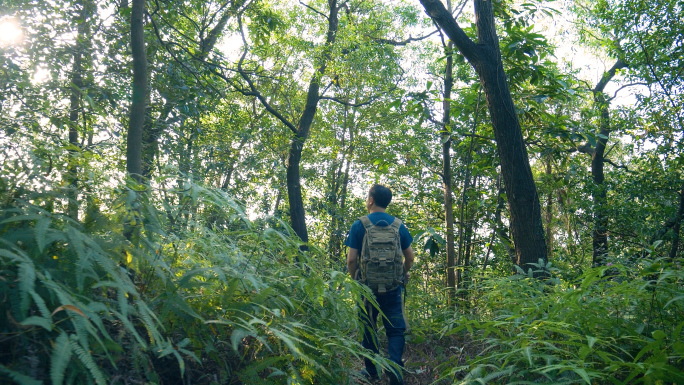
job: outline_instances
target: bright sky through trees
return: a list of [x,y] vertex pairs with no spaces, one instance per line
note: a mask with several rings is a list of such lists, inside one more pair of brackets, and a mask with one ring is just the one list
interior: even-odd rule
[[19,43],[21,41],[23,34],[20,26],[17,20],[11,17],[0,18],[0,47],[3,47]]

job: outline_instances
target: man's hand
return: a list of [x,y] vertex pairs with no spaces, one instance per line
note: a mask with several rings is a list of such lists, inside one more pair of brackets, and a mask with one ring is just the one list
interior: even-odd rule
[[414,254],[412,248],[409,246],[408,248],[403,250],[404,260],[403,269],[404,267],[404,283],[405,287],[407,285],[410,278],[410,274],[409,271],[411,268],[413,264],[414,260]]
[[353,248],[349,248],[347,256],[347,267],[352,279],[356,279],[357,265],[358,250]]

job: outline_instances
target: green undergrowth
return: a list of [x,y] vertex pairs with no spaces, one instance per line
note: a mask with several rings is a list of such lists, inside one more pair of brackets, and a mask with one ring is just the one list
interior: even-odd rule
[[444,335],[469,334],[473,339],[470,345],[478,347],[465,364],[457,363],[457,356],[440,367],[441,378],[460,384],[540,384],[667,384],[684,383],[684,339],[682,333],[684,325],[684,274],[680,267],[664,259],[638,259],[629,266],[620,264],[587,270],[576,281],[568,282],[553,278],[543,281],[520,275],[508,278],[489,278],[482,283],[468,313],[459,312],[443,330]]
[[[95,196],[87,196],[88,211],[82,224],[52,209],[65,197],[52,193],[27,193],[4,199],[0,220],[0,381],[12,380],[20,384],[114,384],[118,383],[275,384],[351,383],[349,368],[366,354],[356,339],[355,301],[364,290],[343,274],[323,267],[324,255],[315,248],[303,253],[286,225],[275,219],[249,222],[239,206],[222,192],[188,184],[185,190],[172,192],[182,204],[170,205],[167,200],[151,201],[133,187],[99,193],[99,199],[108,199],[111,211],[100,213]],[[371,357],[384,367],[388,365],[381,357]]]

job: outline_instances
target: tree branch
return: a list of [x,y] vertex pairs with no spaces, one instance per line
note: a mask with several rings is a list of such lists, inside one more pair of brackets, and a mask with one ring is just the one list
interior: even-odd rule
[[439,25],[440,25],[447,35],[454,43],[461,53],[467,58],[470,63],[476,63],[480,62],[481,50],[467,35],[461,28],[450,13],[446,9],[440,0],[420,0],[429,16]]
[[299,3],[307,8],[321,16],[322,16],[327,20],[329,20],[329,17],[321,12],[310,6],[306,4],[302,1],[300,0]]
[[603,92],[605,87],[612,79],[615,75],[617,70],[620,69],[627,68],[628,66],[622,59],[618,59],[614,65],[606,72],[605,72],[600,80],[592,91],[595,94],[599,92]]
[[353,103],[346,101],[340,99],[335,97],[321,96],[320,99],[328,100],[336,102],[342,105],[353,107],[359,107],[371,104],[376,98],[372,98],[364,102],[357,103]]
[[249,46],[246,40],[242,23],[241,17],[238,15],[238,21],[240,34],[243,41],[244,50],[237,66],[238,72],[247,83],[251,92],[240,92],[246,96],[254,96],[259,100],[266,110],[288,127],[294,134],[298,134],[298,130],[294,125],[270,105],[264,96],[260,93],[247,73],[242,68],[243,63],[248,51]]
[[401,41],[396,41],[388,39],[380,38],[370,38],[374,41],[378,43],[391,45],[394,46],[403,46],[407,45],[412,42],[425,40],[426,39],[439,32],[439,28],[429,34],[416,38],[412,38],[409,34],[409,38]]
[[632,86],[641,85],[647,86],[650,84],[643,82],[636,82],[632,83],[626,84],[620,87],[615,91],[613,95],[610,99],[612,100],[613,99],[617,96],[618,92],[624,89]]
[[604,158],[604,162],[608,163],[617,168],[621,168],[626,170],[627,172],[631,172],[631,171],[627,166],[623,165],[619,165],[615,163],[611,160],[606,158]]

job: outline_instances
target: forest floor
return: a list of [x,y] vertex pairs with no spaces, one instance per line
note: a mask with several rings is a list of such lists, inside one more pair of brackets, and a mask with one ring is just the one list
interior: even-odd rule
[[[413,342],[413,336],[407,336],[407,341],[403,358],[405,363],[404,381],[406,385],[449,384],[453,383],[453,379],[446,379],[436,382],[440,377],[440,371],[445,369],[437,367],[448,361],[451,366],[464,365],[468,357],[477,355],[480,349],[467,339],[462,336],[454,337],[447,337],[440,339],[434,337],[426,338],[419,343]],[[383,332],[379,332],[379,345],[386,347],[387,342]],[[379,385],[389,385],[388,376],[382,376]],[[361,370],[364,364],[360,361],[356,370]],[[362,385],[368,382],[357,382]]]

